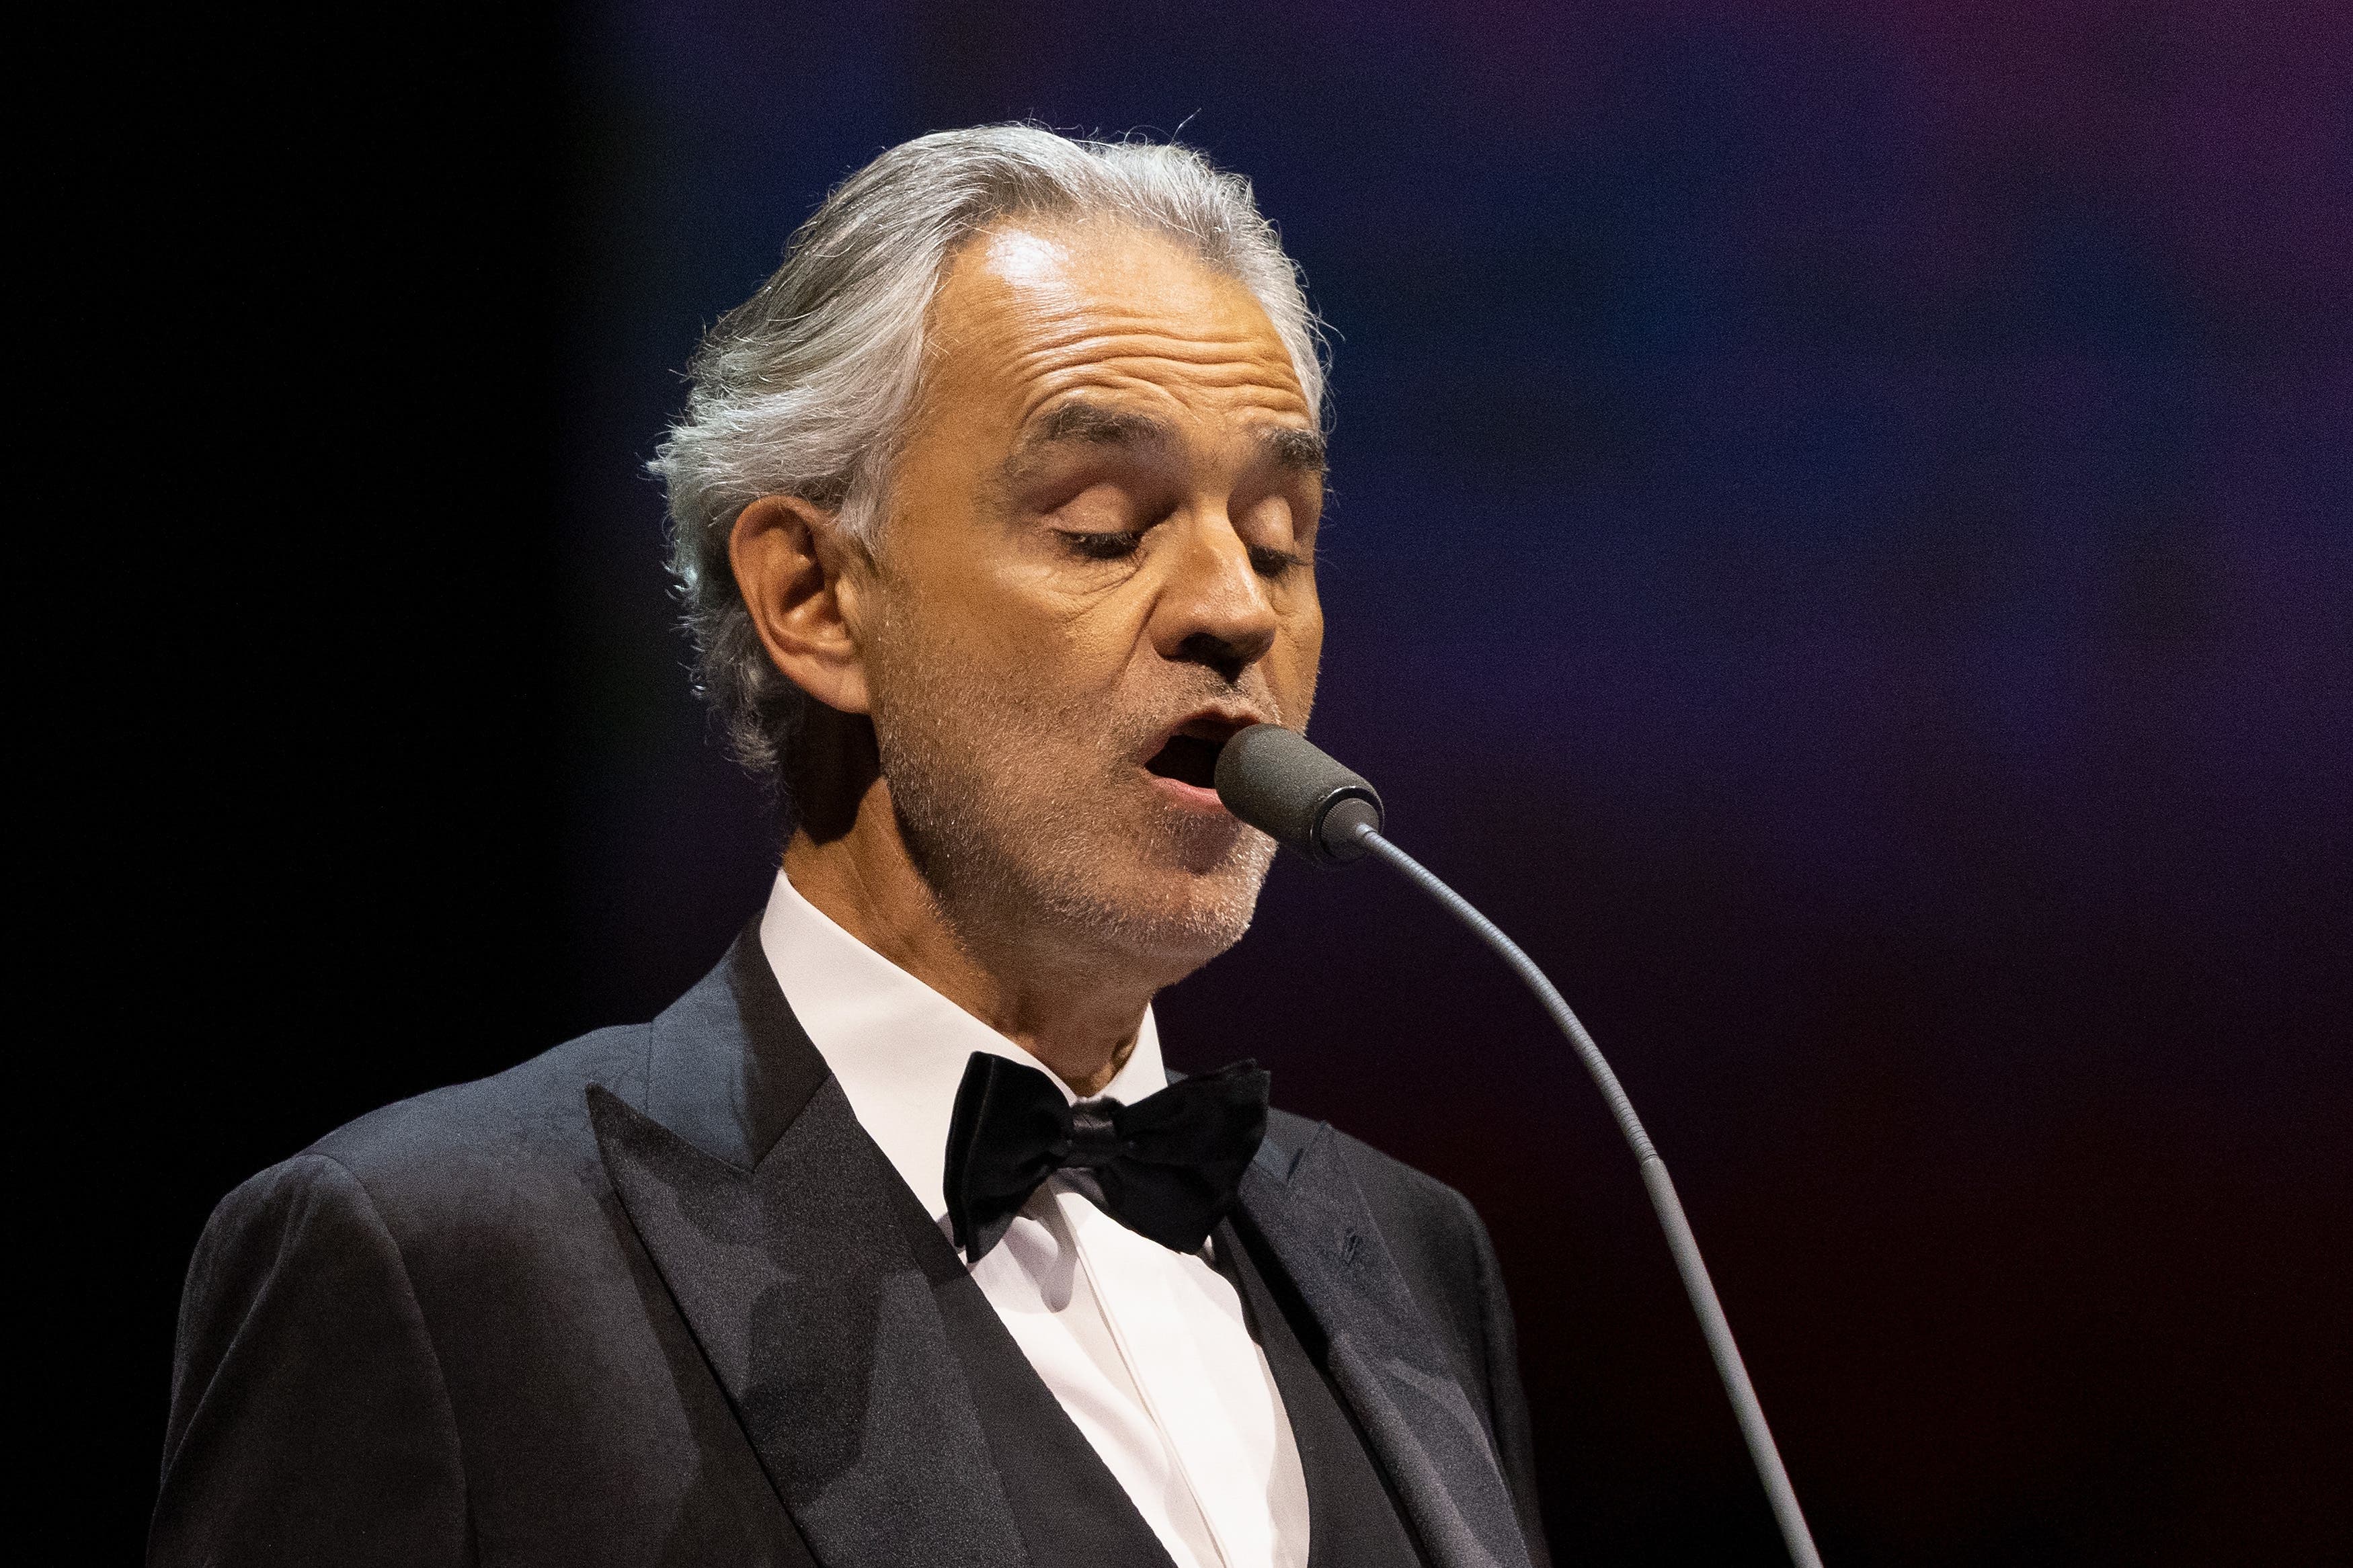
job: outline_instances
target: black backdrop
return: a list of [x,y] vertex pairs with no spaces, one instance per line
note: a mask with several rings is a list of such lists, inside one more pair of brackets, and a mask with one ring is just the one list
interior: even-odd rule
[[[95,1219],[60,1210],[69,1313],[105,1350],[65,1408],[71,1473],[98,1489],[82,1528],[130,1551],[153,1493],[178,1277],[209,1205],[240,1177],[385,1100],[501,1068],[592,1024],[644,1016],[694,977],[757,905],[775,845],[689,701],[659,571],[659,495],[638,477],[698,325],[746,293],[827,184],[884,143],[929,128],[1029,112],[1075,128],[1175,127],[1258,179],[1338,335],[1331,656],[1318,737],[1383,783],[1399,835],[1522,937],[1588,1016],[1668,1153],[1830,1562],[1957,1564],[2347,1561],[2348,954],[2348,142],[2343,16],[2329,7],[1708,8],[878,9],[642,3],[575,10],[266,16],[96,37],[87,172],[57,179],[60,231],[91,264],[52,331],[76,378],[47,411],[79,457],[26,479],[31,594],[69,612],[23,666],[79,718],[40,753],[63,802],[33,849],[65,852],[29,984],[68,998],[62,1131],[100,1144]],[[1267,1059],[1284,1103],[1331,1119],[1463,1187],[1491,1221],[1522,1316],[1552,1525],[1565,1561],[1772,1562],[1770,1526],[1627,1162],[1590,1091],[1495,968],[1379,875],[1283,868],[1251,940],[1162,1004],[1176,1060]]]

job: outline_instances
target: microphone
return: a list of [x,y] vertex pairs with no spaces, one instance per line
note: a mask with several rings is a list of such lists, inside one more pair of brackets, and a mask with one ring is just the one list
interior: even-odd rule
[[1324,865],[1359,858],[1368,851],[1356,837],[1359,827],[1379,828],[1384,818],[1380,799],[1371,784],[1293,731],[1276,724],[1260,723],[1238,731],[1224,743],[1215,766],[1214,785],[1229,814]]
[[1820,1560],[1668,1172],[1610,1067],[1559,993],[1523,950],[1465,900],[1384,837],[1382,803],[1371,784],[1291,730],[1262,723],[1239,731],[1224,744],[1215,767],[1214,785],[1229,814],[1321,864],[1332,864],[1373,856],[1390,865],[1444,907],[1499,955],[1535,994],[1600,1090],[1638,1160],[1641,1174],[1795,1568],[1820,1568]]

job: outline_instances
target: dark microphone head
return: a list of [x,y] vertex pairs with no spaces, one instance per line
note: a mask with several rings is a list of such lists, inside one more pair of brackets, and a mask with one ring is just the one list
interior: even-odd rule
[[1345,767],[1294,731],[1275,724],[1259,724],[1239,731],[1225,742],[1216,764],[1214,782],[1222,804],[1235,817],[1322,863],[1351,860],[1367,852],[1355,836],[1364,825],[1378,829],[1384,821],[1379,796],[1366,780]]

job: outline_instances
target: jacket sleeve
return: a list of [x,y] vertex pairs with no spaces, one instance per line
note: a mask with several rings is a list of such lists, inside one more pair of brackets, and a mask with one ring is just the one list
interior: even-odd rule
[[1520,1371],[1515,1323],[1497,1258],[1485,1226],[1468,1201],[1456,1194],[1473,1245],[1484,1352],[1486,1395],[1501,1465],[1535,1568],[1548,1568],[1551,1561],[1541,1512],[1527,1405]]
[[151,1528],[148,1560],[154,1568],[212,1563],[459,1564],[474,1559],[458,1436],[440,1368],[397,1247],[360,1182],[337,1161],[309,1153],[258,1175],[221,1203],[200,1240],[183,1298],[160,1496]]

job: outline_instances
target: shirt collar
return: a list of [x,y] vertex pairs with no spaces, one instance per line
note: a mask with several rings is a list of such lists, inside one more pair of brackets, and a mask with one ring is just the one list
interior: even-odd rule
[[[760,945],[796,1016],[840,1085],[860,1123],[935,1221],[947,1213],[943,1185],[946,1140],[957,1091],[970,1055],[985,1051],[1045,1070],[1028,1052],[854,937],[809,902],[780,871],[760,923]],[[1131,1104],[1167,1086],[1155,1017],[1146,1005],[1134,1047],[1103,1095]],[[1078,1099],[1050,1069],[1046,1075],[1070,1101]]]

